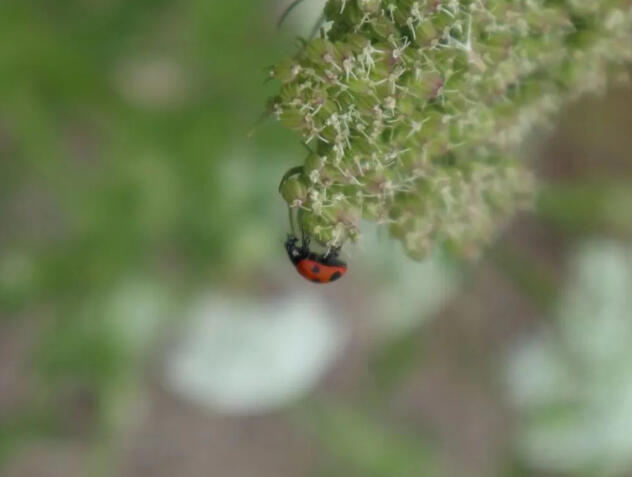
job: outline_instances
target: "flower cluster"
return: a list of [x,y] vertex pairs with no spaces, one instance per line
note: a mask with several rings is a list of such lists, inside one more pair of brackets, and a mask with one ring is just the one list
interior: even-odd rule
[[531,175],[518,158],[519,146],[535,125],[544,124],[562,105],[585,92],[603,90],[609,71],[632,57],[632,7],[627,0],[329,0],[324,11],[328,21],[326,33],[305,43],[296,56],[273,67],[269,74],[281,83],[280,94],[270,101],[270,111],[284,126],[299,132],[311,151],[299,173],[282,182],[281,193],[291,208],[301,208],[301,227],[322,244],[332,246],[357,237],[361,217],[386,225],[412,258],[422,259],[437,241],[467,255],[489,240],[504,220],[529,203],[535,185]]

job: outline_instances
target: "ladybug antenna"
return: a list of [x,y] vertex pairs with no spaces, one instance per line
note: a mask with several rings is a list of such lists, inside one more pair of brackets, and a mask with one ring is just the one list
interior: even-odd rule
[[277,29],[280,29],[283,24],[285,20],[289,15],[303,0],[294,0],[285,8],[280,17],[277,23]]
[[[281,194],[281,190],[286,180],[295,175],[303,173],[303,166],[296,166],[287,171],[283,176],[279,184],[278,190]],[[296,236],[295,218],[293,208],[289,203],[288,206],[288,214],[290,225],[291,230],[293,235]]]
[[296,232],[294,216],[294,211],[292,207],[288,205],[288,215],[290,226],[291,231],[291,235],[296,238]]
[[[284,10],[281,15],[277,23],[277,30],[279,30],[287,18],[293,10],[303,2],[303,0],[293,0]],[[309,35],[308,40],[313,39],[321,28],[325,21],[325,15],[321,14],[316,22]],[[321,31],[321,37],[325,38],[324,37],[324,32]]]
[[303,244],[304,247],[309,244],[310,239],[308,238],[310,237],[305,234],[302,218],[303,213],[302,209],[299,209],[297,218],[300,225],[301,235],[301,240]]

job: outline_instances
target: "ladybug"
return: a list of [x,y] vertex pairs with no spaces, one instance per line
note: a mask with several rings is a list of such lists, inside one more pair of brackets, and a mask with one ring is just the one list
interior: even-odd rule
[[317,283],[327,283],[335,281],[344,275],[347,270],[347,264],[338,258],[340,247],[333,248],[328,252],[324,254],[319,254],[311,252],[309,248],[309,237],[304,237],[300,247],[298,244],[299,240],[295,236],[290,234],[285,242],[285,246],[290,260],[294,265],[299,274],[308,280]]

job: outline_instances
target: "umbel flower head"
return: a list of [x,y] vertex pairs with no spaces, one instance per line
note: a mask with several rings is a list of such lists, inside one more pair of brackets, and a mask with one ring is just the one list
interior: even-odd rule
[[561,106],[583,93],[604,90],[609,71],[632,57],[632,6],[628,0],[329,0],[324,11],[329,27],[317,38],[307,41],[295,57],[278,63],[269,73],[281,83],[279,95],[270,100],[270,111],[283,125],[298,132],[311,150],[300,169],[282,182],[280,191],[290,207],[298,210],[302,228],[323,245],[336,246],[357,238],[360,218],[385,224],[411,257],[421,260],[437,242],[467,255],[492,238],[499,226],[517,210],[529,205],[535,185],[532,176],[519,159],[519,147],[533,126],[546,123]]

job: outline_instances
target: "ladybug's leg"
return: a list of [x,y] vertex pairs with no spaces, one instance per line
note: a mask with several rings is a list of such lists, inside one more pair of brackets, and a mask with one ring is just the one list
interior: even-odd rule
[[301,239],[302,245],[301,247],[303,252],[309,253],[309,247],[311,239],[309,235],[305,233],[304,227],[303,225],[302,216],[303,210],[299,208],[298,215],[298,220],[300,224],[301,232]]
[[297,245],[299,241],[297,237],[292,234],[288,234],[288,237],[285,243],[286,250],[290,259],[292,263],[296,265],[300,259],[306,255],[302,247],[300,247]]
[[296,245],[297,239],[293,235],[289,234],[288,233],[288,237],[285,242],[285,248],[289,255],[291,255],[293,248],[294,250]]
[[302,231],[302,245],[301,247],[303,252],[308,253],[309,253],[309,247],[311,240],[311,238],[307,235],[304,234],[304,231]]
[[325,258],[330,259],[328,258],[335,259],[338,257],[341,249],[341,246],[337,246],[335,247],[331,247],[327,253],[326,252]]

